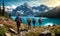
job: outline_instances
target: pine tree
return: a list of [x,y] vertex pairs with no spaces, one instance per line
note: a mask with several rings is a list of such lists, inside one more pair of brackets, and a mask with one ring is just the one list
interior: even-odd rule
[[0,15],[1,13],[1,5],[0,7]]
[[4,1],[5,0],[2,0],[2,5],[3,7],[2,14],[4,17],[5,12]]
[[[1,5],[0,7],[0,16],[1,14]],[[1,4],[1,3],[0,2],[0,4]]]

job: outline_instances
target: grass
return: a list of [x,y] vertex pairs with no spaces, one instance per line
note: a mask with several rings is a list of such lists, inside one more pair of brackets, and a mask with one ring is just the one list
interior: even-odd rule
[[60,34],[60,29],[57,29],[53,31],[57,34]]
[[9,27],[5,25],[1,27],[0,25],[0,36],[5,36],[5,33],[9,33],[11,36],[15,35],[14,34],[8,31],[10,27]]
[[31,32],[27,32],[26,35],[27,36],[39,36],[39,33],[38,32],[30,31]]
[[0,36],[5,36],[6,29],[4,28],[6,27],[0,27]]

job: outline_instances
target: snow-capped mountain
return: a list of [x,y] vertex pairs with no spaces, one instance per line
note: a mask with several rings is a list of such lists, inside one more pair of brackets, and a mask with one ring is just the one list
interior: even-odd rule
[[12,15],[17,16],[15,15],[27,16],[32,16],[33,14],[33,16],[39,13],[41,13],[49,10],[51,9],[47,6],[42,4],[42,5],[35,7],[31,7],[29,4],[25,3],[24,4],[19,6],[15,9],[12,11]]
[[15,15],[15,13],[16,13],[20,15],[27,15],[25,16],[30,15],[28,16],[33,15],[33,12],[31,7],[26,3],[22,4],[24,5],[19,6],[11,12],[13,13],[11,14]]
[[39,13],[43,12],[50,9],[48,8],[50,7],[45,6],[47,5],[40,4],[42,5],[35,7],[31,7],[34,9],[32,10],[36,10],[33,12],[39,12]]

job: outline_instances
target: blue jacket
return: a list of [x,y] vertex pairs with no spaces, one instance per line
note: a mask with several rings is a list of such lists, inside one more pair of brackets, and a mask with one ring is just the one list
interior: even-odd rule
[[20,17],[16,17],[15,21],[18,22],[20,22]]

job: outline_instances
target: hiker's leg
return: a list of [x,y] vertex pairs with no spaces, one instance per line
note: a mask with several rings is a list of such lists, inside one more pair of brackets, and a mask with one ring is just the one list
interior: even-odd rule
[[35,29],[35,25],[34,23],[34,27]]
[[30,30],[31,28],[31,23],[30,25]]
[[19,35],[19,30],[20,32],[19,27],[20,27],[19,24],[18,22],[17,27],[17,31]]
[[30,28],[30,23],[28,23],[28,31]]
[[29,29],[29,23],[28,25],[28,31]]
[[33,23],[34,25],[34,29],[35,27],[35,23]]
[[18,25],[18,35],[20,32],[20,28],[19,30],[20,26],[20,22]]
[[39,27],[41,27],[40,23],[39,22]]
[[18,34],[20,33],[19,26],[17,26],[17,30]]
[[17,27],[17,34],[18,32],[18,24],[17,26],[18,23],[19,22],[16,23]]

